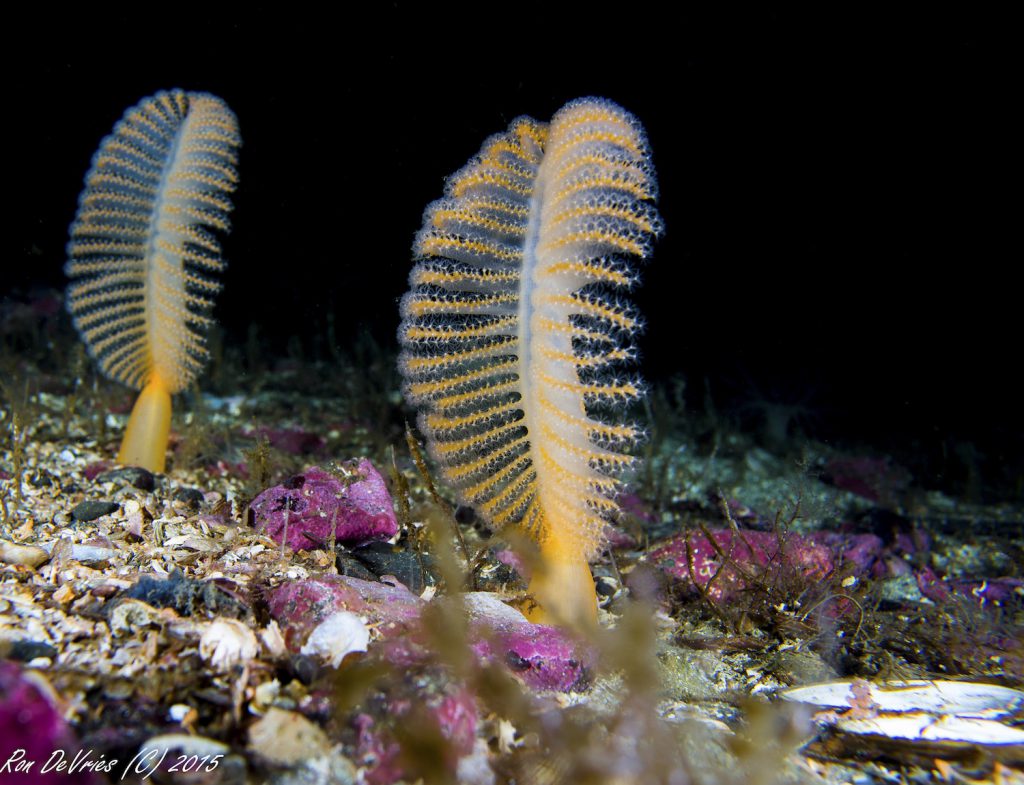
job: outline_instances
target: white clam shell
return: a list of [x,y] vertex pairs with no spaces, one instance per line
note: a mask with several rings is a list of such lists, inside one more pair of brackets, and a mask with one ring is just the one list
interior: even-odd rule
[[[1007,716],[1024,709],[1024,692],[991,684],[950,681],[920,681],[906,682],[885,682],[880,684],[870,683],[870,699],[880,712],[909,712],[920,711],[944,715],[950,714],[963,717],[988,718]],[[789,689],[780,693],[780,697],[792,701],[845,710],[851,706],[851,681],[835,681]]]
[[924,712],[916,713],[886,714],[864,719],[840,719],[836,726],[847,733],[883,736],[910,741],[953,742],[987,745],[1024,745],[1024,731],[993,720],[950,716],[937,716]]
[[1002,720],[1024,711],[1024,691],[983,683],[923,680],[910,682],[857,683],[868,688],[868,696],[859,698],[854,695],[852,681],[835,681],[785,690],[779,695],[784,699],[836,710],[858,709],[845,714],[830,713],[829,720],[837,729],[850,734],[878,736],[901,742],[932,742],[997,746],[1008,745],[1024,745],[1024,729],[1010,725]]

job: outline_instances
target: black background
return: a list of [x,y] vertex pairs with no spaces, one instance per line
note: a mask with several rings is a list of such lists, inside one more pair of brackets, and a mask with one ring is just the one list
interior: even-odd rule
[[126,108],[162,88],[210,91],[226,100],[239,117],[244,142],[233,232],[224,245],[229,264],[216,312],[229,341],[242,342],[251,323],[257,323],[269,356],[297,337],[307,348],[325,334],[327,313],[334,312],[339,344],[364,331],[392,345],[421,212],[486,138],[523,113],[545,121],[566,101],[582,95],[604,95],[632,111],[649,130],[667,229],[635,295],[649,326],[641,344],[643,374],[656,381],[685,374],[690,404],[699,409],[706,390],[724,412],[760,397],[809,406],[824,438],[945,454],[968,442],[1001,467],[1021,461],[1019,242],[1010,242],[1011,198],[1019,189],[1011,179],[1009,111],[1019,100],[999,34],[1009,21],[952,15],[710,15],[652,16],[641,6],[554,12],[544,5],[493,6],[484,19],[463,14],[427,15],[400,4],[351,21],[279,7],[214,18],[170,9],[159,24],[127,14],[65,16],[10,31],[22,51],[10,64],[8,131],[15,135],[7,175],[17,247],[3,274],[2,295],[39,285],[61,287],[65,236],[92,153]]

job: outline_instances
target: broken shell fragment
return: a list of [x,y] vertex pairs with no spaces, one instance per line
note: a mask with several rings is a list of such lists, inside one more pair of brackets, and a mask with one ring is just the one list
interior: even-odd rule
[[[903,712],[920,711],[966,717],[991,718],[1011,715],[1024,709],[1024,692],[992,684],[968,682],[919,680],[906,682],[893,681],[880,683],[856,682],[868,686],[868,701],[881,712]],[[810,685],[785,690],[779,695],[786,700],[838,709],[849,709],[857,699],[852,690],[855,682],[844,680]]]
[[841,719],[837,724],[838,728],[848,733],[883,736],[896,740],[936,742],[950,742],[983,745],[1024,745],[1024,731],[993,720],[953,716],[939,716],[926,712],[884,714],[873,718],[853,719]]
[[217,618],[204,632],[199,645],[200,655],[216,669],[227,669],[254,659],[259,649],[255,635],[247,626],[236,620],[225,618]]
[[330,742],[322,730],[300,714],[276,708],[270,708],[264,717],[256,721],[249,729],[249,739],[251,748],[267,761],[283,765],[295,765],[307,759],[325,756],[330,753]]
[[973,745],[992,747],[1024,747],[1024,730],[1010,723],[1024,708],[1024,692],[1002,686],[980,683],[944,681],[885,682],[880,684],[854,680],[831,682],[788,689],[779,694],[783,699],[831,709],[818,715],[818,720],[846,734],[884,739],[891,743],[912,744],[937,744],[958,747]]
[[331,663],[336,669],[347,654],[354,652],[366,652],[369,642],[369,630],[364,622],[356,614],[342,610],[330,615],[313,630],[300,652],[305,655],[316,655]]
[[45,550],[37,546],[17,544],[0,538],[0,562],[36,568],[50,559],[50,554]]

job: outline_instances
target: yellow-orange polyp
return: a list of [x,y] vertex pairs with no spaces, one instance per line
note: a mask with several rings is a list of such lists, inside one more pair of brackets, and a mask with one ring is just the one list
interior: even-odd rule
[[164,472],[171,420],[171,396],[168,388],[159,375],[154,375],[141,392],[134,405],[118,455],[118,462],[123,465],[140,466],[152,472],[160,473]]

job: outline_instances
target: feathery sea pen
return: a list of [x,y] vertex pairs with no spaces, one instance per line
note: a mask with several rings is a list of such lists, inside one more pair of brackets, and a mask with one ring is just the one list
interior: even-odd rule
[[493,526],[520,525],[538,544],[540,558],[530,582],[533,620],[589,625],[596,620],[596,596],[588,562],[601,548],[605,523],[616,511],[622,475],[635,461],[625,452],[640,435],[638,428],[606,417],[641,395],[639,382],[619,372],[634,359],[632,340],[639,326],[638,315],[617,294],[637,282],[632,260],[646,257],[662,225],[653,204],[656,188],[646,137],[637,119],[610,101],[590,97],[569,103],[546,125],[522,116],[506,132],[489,138],[478,155],[448,181],[444,197],[429,206],[413,248],[416,261],[401,308],[400,360],[406,398],[421,409],[419,424],[447,481]]
[[202,368],[208,356],[204,335],[215,295],[221,286],[212,276],[225,268],[216,232],[229,231],[230,198],[238,182],[236,167],[240,139],[236,118],[224,102],[213,95],[175,90],[156,94],[128,110],[94,155],[71,230],[65,271],[70,279],[66,303],[82,339],[106,376],[140,390],[118,456],[119,462],[163,472],[170,425],[171,395],[187,387]]

